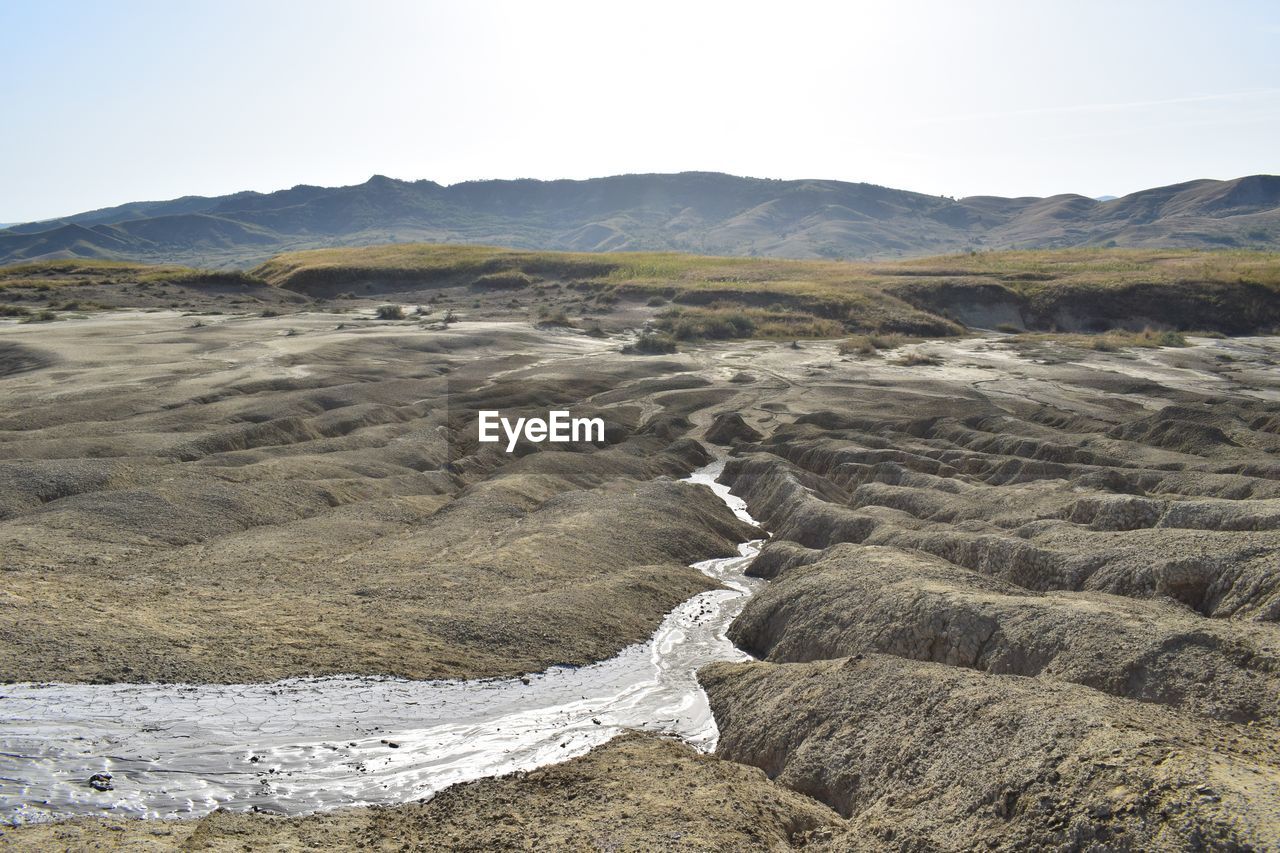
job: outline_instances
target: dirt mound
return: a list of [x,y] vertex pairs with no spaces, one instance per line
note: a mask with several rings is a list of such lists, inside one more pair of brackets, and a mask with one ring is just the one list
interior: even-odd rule
[[1262,627],[1220,620],[1209,623],[1179,607],[1103,594],[1034,593],[922,553],[877,546],[836,545],[816,559],[811,551],[802,565],[793,564],[749,603],[730,629],[730,637],[745,650],[774,662],[802,662],[879,652],[1000,674],[1039,676],[1074,682],[1122,697],[1189,709],[1205,715],[1240,722],[1259,719],[1280,723],[1280,637]]
[[883,849],[907,844],[935,849],[1191,849],[1207,844],[1223,848],[1267,848],[1280,834],[1280,754],[1270,731],[1197,719],[1049,679],[995,677],[957,667],[876,654],[803,664],[714,664],[699,673],[722,731],[718,755],[757,765],[777,781],[831,805],[850,820],[834,849]]
[[52,354],[33,347],[14,343],[0,343],[0,378],[46,367],[53,364],[57,361]]
[[735,412],[725,412],[716,417],[706,432],[706,440],[716,444],[728,446],[737,442],[753,442],[763,438],[762,434],[747,424],[740,414]]

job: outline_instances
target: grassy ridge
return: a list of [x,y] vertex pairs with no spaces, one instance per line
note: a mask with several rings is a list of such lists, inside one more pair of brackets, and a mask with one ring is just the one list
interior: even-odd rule
[[240,283],[263,284],[261,280],[246,272],[202,270],[178,265],[150,265],[137,262],[75,259],[39,262],[0,268],[0,287],[57,287],[87,284],[178,284],[187,285]]
[[536,252],[468,245],[395,244],[363,248],[325,249],[282,254],[246,274],[108,261],[59,261],[0,268],[0,287],[49,289],[74,284],[175,284],[215,291],[225,285],[273,289],[292,298],[331,298],[351,294],[397,301],[420,298],[421,291],[459,286],[475,293],[510,291],[580,293],[585,301],[632,299],[668,307],[658,316],[659,327],[673,337],[690,340],[723,337],[839,337],[846,334],[941,336],[963,333],[965,326],[1013,331],[1105,332],[1110,330],[1213,331],[1236,335],[1280,328],[1280,253],[1239,251],[1095,249],[988,252],[879,263],[712,257],[671,253],[586,253]]
[[[591,253],[532,252],[479,246],[417,244],[298,252],[281,255],[253,271],[270,283],[315,296],[330,296],[357,284],[391,291],[457,285],[495,274],[524,275],[531,281],[558,281],[624,296],[659,295],[680,304],[714,311],[727,307],[799,314],[840,324],[848,331],[940,335],[958,333],[964,324],[994,328],[999,314],[1018,328],[1045,330],[1059,328],[1087,331],[1149,326],[1243,333],[1280,325],[1280,253],[1240,251],[1093,249],[985,252],[885,263],[869,263],[714,257],[668,253]],[[715,317],[686,317],[686,321],[714,323]]]
[[1137,283],[1226,282],[1250,281],[1280,290],[1280,253],[1243,251],[1083,249],[991,252],[949,255],[887,263],[792,260],[706,256],[675,253],[591,253],[537,252],[468,245],[396,244],[352,249],[324,249],[281,254],[257,268],[254,273],[272,284],[295,287],[321,276],[352,279],[372,275],[411,278],[518,270],[530,275],[574,277],[605,283],[655,288],[704,289],[730,288],[744,292],[784,292],[828,298],[844,298],[861,288],[890,288],[912,280],[961,279],[997,280],[1014,290],[1028,294],[1061,284],[1111,288]]

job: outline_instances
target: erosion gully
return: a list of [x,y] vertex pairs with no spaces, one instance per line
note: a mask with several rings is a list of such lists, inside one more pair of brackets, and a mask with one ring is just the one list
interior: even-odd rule
[[[703,750],[713,750],[719,731],[694,673],[708,662],[748,658],[726,638],[727,627],[762,581],[743,575],[762,541],[741,543],[738,556],[693,564],[725,587],[699,594],[671,611],[648,642],[629,647],[610,660],[583,667],[556,667],[524,678],[424,682],[388,678],[328,677],[242,685],[122,684],[101,685],[24,683],[0,686],[0,820],[17,824],[104,813],[152,818],[194,817],[222,808],[298,814],[341,807],[417,801],[459,782],[530,769],[580,755],[629,728],[672,734]],[[710,486],[738,517],[754,524],[743,502],[717,481],[725,462],[719,460],[692,473],[686,481]],[[110,774],[110,790],[99,790],[88,783],[95,774]]]

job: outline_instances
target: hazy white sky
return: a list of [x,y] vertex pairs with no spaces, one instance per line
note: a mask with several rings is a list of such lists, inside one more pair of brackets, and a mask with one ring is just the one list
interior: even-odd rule
[[0,222],[26,221],[140,199],[362,182],[375,173],[448,182],[495,177],[580,178],[628,172],[711,170],[756,176],[840,178],[946,195],[1115,194],[1194,178],[1280,172],[1280,2],[999,2],[508,2],[198,2],[76,2],[1,0]]

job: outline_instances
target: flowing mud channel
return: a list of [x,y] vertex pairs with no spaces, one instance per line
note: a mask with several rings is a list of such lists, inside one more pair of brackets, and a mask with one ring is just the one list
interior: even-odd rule
[[[16,684],[3,687],[0,702],[0,813],[7,822],[34,822],[105,812],[152,818],[199,816],[221,807],[295,814],[347,806],[418,801],[456,783],[537,767],[581,755],[630,728],[674,735],[704,751],[714,750],[719,732],[694,673],[707,663],[750,659],[726,638],[727,627],[763,581],[743,575],[762,542],[741,543],[738,555],[693,564],[725,587],[698,594],[671,611],[647,643],[631,646],[610,660],[583,667],[557,667],[524,678],[442,681],[333,677],[240,685],[114,684],[108,685]],[[754,523],[743,502],[717,481],[725,464],[722,459],[693,472],[686,481],[709,486],[743,522]],[[112,789],[100,792],[86,782],[95,774],[110,774]]]

